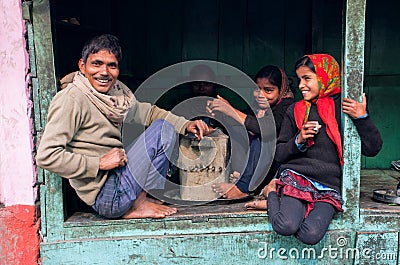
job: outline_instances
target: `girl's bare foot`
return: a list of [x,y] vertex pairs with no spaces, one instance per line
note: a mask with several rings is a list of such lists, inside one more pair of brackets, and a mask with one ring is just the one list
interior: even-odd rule
[[146,197],[147,194],[145,192],[141,192],[136,199],[133,205],[130,210],[121,217],[126,219],[141,218],[163,218],[167,216],[171,215],[177,212],[177,209],[162,205],[149,201]]
[[265,186],[261,192],[260,197],[263,199],[255,200],[245,204],[245,208],[249,210],[267,210],[267,199],[270,192],[276,192],[276,179],[272,179],[269,184]]
[[239,180],[240,176],[240,173],[236,171],[234,171],[230,174],[229,178],[229,182],[231,183],[235,183]]
[[260,195],[266,199],[267,198],[269,193],[273,191],[277,192],[276,191],[276,179],[272,179],[269,184],[265,186],[262,190]]
[[238,199],[247,197],[249,195],[240,191],[235,184],[231,183],[217,183],[212,186],[215,192],[222,196],[223,198],[230,199]]
[[263,199],[264,200],[256,200],[249,202],[245,204],[245,208],[249,210],[267,210],[267,200]]

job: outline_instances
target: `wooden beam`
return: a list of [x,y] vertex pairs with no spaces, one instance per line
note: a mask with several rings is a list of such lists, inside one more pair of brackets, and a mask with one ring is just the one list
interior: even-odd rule
[[[342,96],[360,100],[363,90],[364,62],[365,26],[365,20],[366,0],[346,0],[343,17],[343,31],[344,29],[342,60]],[[342,187],[343,199],[345,200],[344,209],[345,211],[344,216],[347,226],[359,224],[359,207],[360,185],[361,151],[360,139],[355,127],[350,118],[346,115],[342,114],[342,119],[344,143],[343,147],[344,161]]]
[[[47,121],[47,114],[50,103],[57,91],[54,64],[53,46],[51,25],[50,8],[49,0],[33,0],[32,12],[35,54],[29,56],[35,56],[36,66],[36,77],[32,77],[32,83],[38,86],[37,96],[34,100],[34,108],[40,110],[40,117],[35,116],[35,120],[39,120],[40,127],[44,128]],[[40,188],[41,212],[42,224],[42,234],[53,240],[62,239],[62,229],[64,218],[63,210],[62,193],[61,178],[45,170],[44,173],[44,180],[43,184]],[[46,228],[51,227],[51,232]]]

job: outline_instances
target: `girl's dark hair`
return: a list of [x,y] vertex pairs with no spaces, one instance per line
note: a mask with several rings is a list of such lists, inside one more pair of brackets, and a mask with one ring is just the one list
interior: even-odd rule
[[282,83],[282,75],[280,70],[277,66],[271,65],[267,65],[259,70],[255,77],[255,82],[257,82],[257,79],[261,78],[265,78],[266,79],[272,84],[278,87],[279,88],[279,92],[281,91]]
[[111,53],[115,55],[119,63],[122,59],[122,53],[118,38],[112,35],[108,34],[104,34],[102,35],[96,36],[86,42],[83,48],[82,53],[82,58],[85,64],[87,60],[87,59],[90,54],[94,54],[102,50],[106,50]]
[[295,69],[296,71],[299,67],[304,66],[308,67],[309,69],[315,73],[316,73],[316,71],[313,63],[309,57],[308,56],[304,56],[302,57],[296,61],[295,65]]

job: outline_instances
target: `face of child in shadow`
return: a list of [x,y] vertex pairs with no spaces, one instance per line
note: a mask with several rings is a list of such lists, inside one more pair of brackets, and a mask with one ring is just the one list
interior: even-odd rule
[[215,97],[216,95],[216,90],[214,84],[213,84],[209,82],[205,82],[201,81],[202,82],[193,82],[192,86],[192,90],[193,96],[204,96]]

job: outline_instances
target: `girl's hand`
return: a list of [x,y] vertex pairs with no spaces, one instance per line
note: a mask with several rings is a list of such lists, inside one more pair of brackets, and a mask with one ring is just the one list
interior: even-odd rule
[[215,112],[220,112],[224,114],[232,117],[236,114],[235,110],[227,100],[218,95],[217,94],[217,98],[211,101],[208,101],[207,103],[206,110],[211,116],[215,116]]
[[297,142],[298,140],[298,144],[305,144],[309,139],[313,139],[314,137],[318,132],[321,127],[317,121],[309,121],[304,124],[303,125],[298,137]]
[[362,97],[362,101],[361,103],[355,100],[348,98],[343,98],[342,109],[344,113],[349,115],[352,118],[358,118],[366,114],[367,113],[366,106],[367,106],[365,93],[363,93]]
[[270,192],[276,192],[277,187],[276,183],[277,179],[272,179],[269,184],[264,187],[261,192],[259,196],[261,198],[267,199]]
[[232,118],[242,124],[244,124],[247,115],[239,110],[235,109],[227,100],[218,95],[217,94],[217,98],[211,101],[207,102],[206,110],[213,118],[216,114],[216,112],[220,112],[219,113]]

